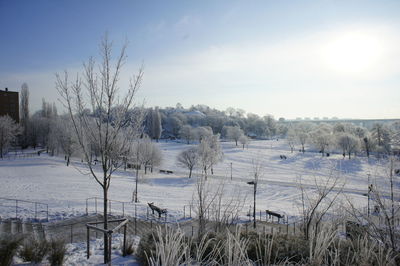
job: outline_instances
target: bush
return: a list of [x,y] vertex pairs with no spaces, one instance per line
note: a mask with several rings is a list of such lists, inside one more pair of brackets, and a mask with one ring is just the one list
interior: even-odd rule
[[28,238],[23,241],[23,245],[18,254],[20,258],[27,262],[40,263],[43,259],[47,253],[49,246],[48,242],[45,240],[37,240],[34,238]]
[[52,239],[49,243],[48,256],[48,260],[51,265],[54,266],[62,265],[64,261],[65,257],[66,251],[65,241],[61,239]]
[[134,247],[135,241],[133,237],[127,237],[126,242],[125,250],[122,242],[121,247],[122,256],[132,255],[135,251],[135,249]]
[[140,265],[148,266],[148,259],[147,259],[151,254],[155,254],[156,250],[156,245],[155,243],[158,239],[156,234],[155,233],[153,238],[153,232],[151,232],[141,238],[138,247],[136,254],[140,263]]
[[13,260],[13,258],[17,252],[20,245],[23,239],[21,236],[19,236],[4,234],[0,239],[0,266],[8,266],[12,264]]

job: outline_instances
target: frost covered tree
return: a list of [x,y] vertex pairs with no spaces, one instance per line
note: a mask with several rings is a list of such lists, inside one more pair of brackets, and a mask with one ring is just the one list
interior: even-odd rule
[[212,127],[196,127],[198,128],[194,128],[194,134],[200,143],[203,139],[210,138],[212,135],[213,137],[213,132],[211,128]]
[[315,147],[319,150],[323,157],[325,153],[332,141],[331,129],[329,126],[325,125],[320,125],[320,126],[311,132],[310,135],[311,140]]
[[29,144],[29,135],[28,137],[29,125],[29,89],[27,83],[23,83],[21,87],[20,100],[20,124],[22,128],[21,144],[22,148],[26,148]]
[[309,133],[312,129],[312,124],[308,123],[297,123],[294,128],[296,135],[297,141],[301,146],[301,150],[304,154],[305,150],[305,146],[309,139]]
[[287,142],[290,148],[291,152],[292,154],[295,148],[296,140],[297,139],[296,134],[293,128],[289,128],[287,134],[286,142]]
[[378,152],[389,153],[390,151],[391,133],[389,128],[384,125],[380,123],[375,123],[377,124],[374,124],[371,130],[371,135],[378,147]]
[[[102,40],[100,47],[101,63],[97,65],[94,58],[90,58],[84,65],[83,73],[71,81],[66,71],[63,75],[56,74],[56,87],[62,99],[62,102],[67,110],[73,126],[73,130],[84,159],[90,173],[103,190],[103,214],[104,230],[108,230],[108,192],[113,174],[122,165],[121,156],[125,156],[129,153],[130,143],[137,135],[142,123],[142,115],[127,118],[125,114],[133,107],[136,93],[142,83],[143,72],[142,68],[131,80],[125,95],[120,95],[120,89],[118,83],[122,67],[126,60],[125,45],[114,61],[112,55],[112,45],[106,35]],[[91,153],[90,144],[95,144],[99,151],[100,172],[95,170],[95,166],[91,159]],[[104,232],[104,263],[109,263],[111,256],[108,252],[108,235]],[[90,115],[85,111],[89,107],[94,115]]]
[[194,147],[184,150],[178,154],[177,159],[177,164],[183,167],[188,168],[189,172],[189,178],[191,178],[193,169],[197,166],[198,162],[198,152],[196,148]]
[[358,150],[359,146],[359,139],[353,135],[352,135],[348,133],[343,133],[337,136],[337,146],[342,149],[344,156],[347,152],[349,159],[351,159],[351,153],[355,153]]
[[157,141],[160,139],[162,131],[161,120],[161,116],[158,107],[155,108],[155,109],[151,111],[151,137]]
[[245,134],[244,133],[242,129],[238,126],[227,126],[226,129],[226,134],[227,138],[235,141],[236,146],[238,146],[238,142],[241,136]]
[[139,140],[137,148],[139,149],[138,152],[133,152],[133,154],[139,154],[139,158],[138,160],[140,164],[144,166],[145,174],[147,174],[147,169],[150,168],[152,172],[154,166],[156,166],[160,165],[162,158],[161,150],[159,148],[156,144],[152,143],[150,139],[146,137]]
[[189,144],[191,140],[193,140],[195,137],[194,131],[192,127],[189,125],[184,125],[179,132],[180,138],[186,140],[187,144]]
[[370,133],[365,133],[364,137],[362,138],[361,145],[362,151],[363,149],[366,153],[368,158],[370,157],[370,153],[375,149],[376,145],[375,141],[372,137]]
[[73,130],[73,126],[67,116],[63,118],[60,118],[56,120],[52,129],[53,130],[57,140],[59,146],[65,155],[66,161],[66,165],[69,166],[70,162],[70,158],[77,148],[78,148],[77,145]]
[[247,136],[243,135],[239,138],[239,142],[241,143],[243,149],[245,148],[245,144],[246,146],[249,142],[249,138]]
[[11,143],[16,137],[20,130],[19,126],[10,116],[6,115],[7,116],[0,116],[0,156],[2,159],[5,152],[6,152],[8,148]]
[[207,136],[207,137],[202,139],[197,148],[198,152],[199,159],[199,163],[204,173],[204,176],[206,180],[207,178],[207,173],[210,168],[212,173],[213,173],[213,166],[217,163],[223,160],[223,153],[219,143],[219,134],[211,136]]

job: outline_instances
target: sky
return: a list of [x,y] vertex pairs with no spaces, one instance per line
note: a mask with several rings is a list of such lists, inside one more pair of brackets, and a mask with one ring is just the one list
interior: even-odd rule
[[66,70],[73,76],[82,72],[84,63],[92,56],[99,59],[99,43],[106,32],[113,43],[113,51],[116,56],[124,43],[128,41],[128,57],[120,79],[121,91],[127,88],[129,77],[136,73],[140,65],[144,64],[144,80],[136,99],[148,106],[175,106],[178,102],[187,108],[192,105],[203,104],[222,110],[232,106],[262,116],[267,114],[288,119],[301,117],[378,118],[400,118],[400,1],[343,1],[331,0],[309,1],[242,1],[226,0],[204,1],[159,1],[47,0],[0,0],[0,88],[19,91],[24,81],[29,85],[31,110],[39,110],[43,96],[49,102],[58,103],[59,97],[55,88],[55,74]]

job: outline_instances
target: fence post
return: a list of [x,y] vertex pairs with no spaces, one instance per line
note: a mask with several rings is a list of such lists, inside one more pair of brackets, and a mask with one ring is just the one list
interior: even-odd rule
[[192,224],[191,228],[191,230],[192,228],[191,233],[192,238],[194,234],[194,228]]
[[109,215],[112,215],[111,206],[111,200],[109,200]]
[[97,197],[95,197],[95,212],[97,216]]
[[89,259],[90,255],[90,238],[89,233],[90,233],[89,229],[90,230],[88,226],[87,228],[87,259]]
[[134,219],[135,223],[135,235],[137,235],[137,206],[135,203],[135,221]]
[[183,219],[185,219],[185,206],[184,204],[183,209],[184,209],[183,212]]
[[46,207],[46,220],[49,221],[49,219],[48,216],[49,218],[48,211],[48,205],[46,205],[47,209]]
[[16,220],[18,217],[18,200],[16,200],[16,206],[15,204],[16,208],[15,206]]
[[296,222],[294,222],[294,231],[293,229],[294,232],[294,236],[296,233]]
[[35,220],[37,220],[37,204],[35,201]]
[[88,199],[86,199],[86,215],[88,215]]
[[125,216],[124,213],[124,208],[125,210],[124,205],[126,203],[122,202],[123,216]]
[[189,205],[189,210],[190,218],[192,218],[191,213],[191,205]]
[[123,245],[123,252],[125,256],[126,248],[126,240],[127,226],[127,222],[124,226],[124,230]]

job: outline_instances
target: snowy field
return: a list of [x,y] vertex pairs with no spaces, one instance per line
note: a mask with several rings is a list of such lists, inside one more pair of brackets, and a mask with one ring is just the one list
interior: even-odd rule
[[[356,157],[350,160],[342,158],[342,154],[322,158],[319,153],[307,152],[303,154],[298,152],[290,153],[285,141],[268,140],[270,141],[252,141],[245,150],[231,142],[221,142],[225,160],[214,167],[214,175],[209,175],[208,181],[213,189],[223,183],[225,199],[238,198],[244,201],[244,212],[248,210],[253,201],[253,187],[245,183],[252,180],[252,162],[257,161],[263,165],[257,189],[257,210],[273,210],[293,218],[299,215],[301,195],[298,185],[299,179],[307,188],[307,194],[313,193],[315,182],[321,183],[330,176],[339,176],[344,192],[338,201],[344,203],[349,200],[363,208],[367,203],[366,194],[369,174],[372,183],[385,188],[388,179],[385,171],[387,162],[361,157]],[[92,197],[102,197],[102,190],[77,157],[72,161],[72,166],[67,167],[63,157],[53,157],[44,154],[30,158],[11,158],[0,161],[0,197],[40,202],[48,204],[50,220],[61,219],[86,213],[86,199]],[[182,216],[184,206],[191,204],[196,185],[198,169],[193,178],[189,179],[187,170],[176,165],[176,155],[191,145],[174,142],[158,142],[163,154],[163,163],[152,173],[140,173],[138,195],[142,208],[148,202],[153,202],[158,206],[168,209],[169,213],[177,217]],[[134,172],[122,170],[115,173],[111,184],[109,194],[110,199],[131,203],[135,182]],[[15,208],[12,203],[0,199],[0,217],[15,217]],[[32,216],[33,205],[19,203],[18,216]],[[160,174],[157,169],[173,170],[174,174]],[[113,211],[121,211],[121,206],[113,206]],[[89,211],[93,210],[93,199],[89,204]],[[287,155],[287,160],[280,159],[279,155]],[[125,213],[129,215],[132,210],[126,207]],[[398,195],[399,182],[396,186]],[[231,163],[232,165],[232,181],[231,178]]]

